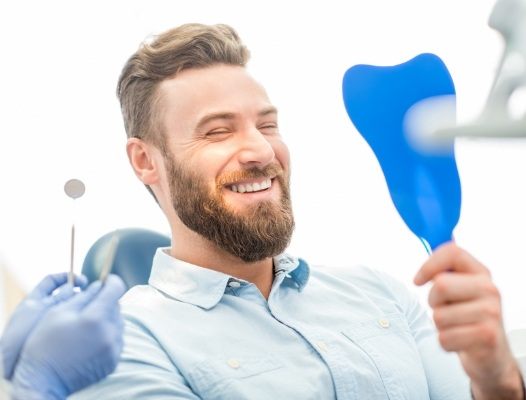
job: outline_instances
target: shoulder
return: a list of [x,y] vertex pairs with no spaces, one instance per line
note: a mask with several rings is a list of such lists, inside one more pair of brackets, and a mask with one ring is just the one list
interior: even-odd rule
[[131,307],[135,306],[144,305],[145,301],[150,302],[162,302],[164,295],[150,285],[138,285],[129,289],[122,297],[120,301],[121,305],[125,307]]
[[179,309],[184,309],[187,304],[170,297],[166,294],[162,292],[150,285],[139,285],[133,287],[127,291],[120,301],[121,309],[124,319],[129,322],[141,325],[157,324],[160,315],[168,315]]

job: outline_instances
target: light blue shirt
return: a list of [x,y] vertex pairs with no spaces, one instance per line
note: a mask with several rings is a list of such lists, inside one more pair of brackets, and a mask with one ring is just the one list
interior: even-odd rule
[[334,270],[330,274],[320,267],[310,268],[305,261],[286,255],[274,258],[275,276],[268,302],[255,285],[219,272],[183,262],[168,255],[167,249],[158,249],[154,259],[149,285],[133,287],[122,299],[122,308],[126,322],[124,351],[118,369],[105,380],[79,393],[74,399],[246,399],[255,400],[302,399],[377,400],[384,399],[446,399],[455,400],[470,399],[469,382],[455,354],[445,352],[440,348],[434,328],[419,300],[401,284],[384,274],[364,267]]

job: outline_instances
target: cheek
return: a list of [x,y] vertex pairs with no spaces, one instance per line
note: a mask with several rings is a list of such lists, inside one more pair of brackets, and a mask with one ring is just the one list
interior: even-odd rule
[[272,145],[277,160],[286,172],[287,171],[288,171],[290,167],[290,155],[289,150],[286,144],[280,139],[281,140],[276,140]]
[[198,175],[211,193],[217,193],[216,181],[218,177],[228,164],[232,154],[226,146],[217,146],[217,147],[206,150],[192,156],[188,161],[187,167],[191,169],[194,173]]

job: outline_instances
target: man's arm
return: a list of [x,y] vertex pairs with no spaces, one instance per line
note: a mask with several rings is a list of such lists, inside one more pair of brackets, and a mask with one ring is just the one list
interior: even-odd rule
[[512,355],[503,325],[500,293],[492,281],[488,269],[468,253],[451,242],[438,248],[421,268],[414,281],[418,286],[430,281],[434,282],[429,294],[429,303],[433,311],[433,317],[438,330],[440,343],[445,350],[458,352],[463,367],[471,380],[473,396],[476,400],[523,399],[523,383],[519,368]]
[[76,400],[109,399],[145,399],[149,398],[158,400],[169,399],[199,400],[199,397],[194,394],[181,374],[155,339],[141,323],[125,315],[125,335],[124,340],[125,344],[120,361],[115,372],[101,382],[75,394],[70,398]]

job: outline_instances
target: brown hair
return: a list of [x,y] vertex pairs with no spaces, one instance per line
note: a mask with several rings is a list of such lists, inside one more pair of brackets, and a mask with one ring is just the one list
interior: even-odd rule
[[157,89],[161,81],[174,76],[185,69],[202,68],[217,64],[225,64],[245,66],[249,58],[249,52],[234,29],[225,24],[209,25],[193,23],[182,25],[154,37],[152,41],[142,43],[136,53],[131,56],[123,68],[117,87],[117,95],[120,101],[127,136],[139,138],[154,143],[164,152],[164,142],[163,131],[159,118],[159,109]]
[[[174,76],[185,69],[202,68],[217,64],[224,64],[245,66],[249,58],[249,52],[233,28],[225,24],[209,25],[193,23],[183,25],[155,36],[150,42],[143,42],[137,51],[127,61],[122,71],[118,82],[117,93],[120,102],[125,128],[128,138],[135,137],[152,143],[159,148],[165,157],[168,155],[163,129],[160,119],[160,111],[159,98],[157,91],[160,82]],[[147,189],[153,196],[157,200],[151,188],[146,185]]]

